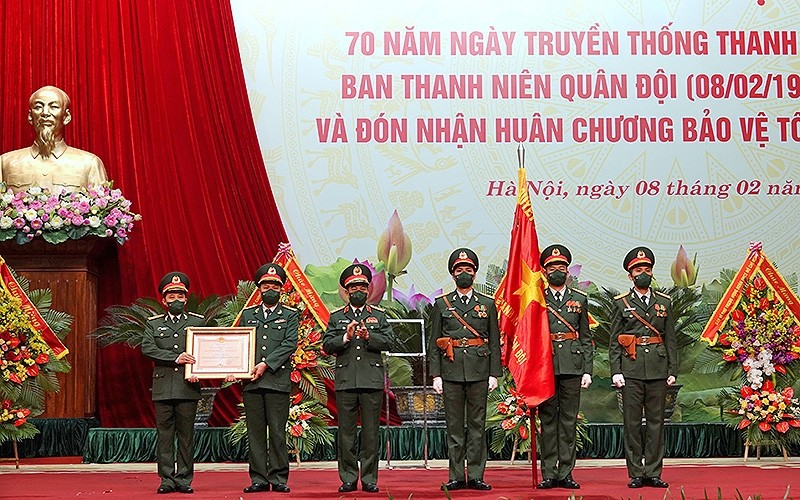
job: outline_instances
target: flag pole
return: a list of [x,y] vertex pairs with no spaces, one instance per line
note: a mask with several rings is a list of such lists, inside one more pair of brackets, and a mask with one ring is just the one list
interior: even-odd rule
[[[535,489],[538,482],[538,474],[536,464],[537,460],[536,437],[536,424],[535,417],[538,407],[529,408],[529,419],[531,427],[531,452],[532,474],[532,485]],[[519,169],[525,169],[525,150],[522,142],[519,142],[517,152]],[[518,186],[517,189],[522,189],[526,186]]]

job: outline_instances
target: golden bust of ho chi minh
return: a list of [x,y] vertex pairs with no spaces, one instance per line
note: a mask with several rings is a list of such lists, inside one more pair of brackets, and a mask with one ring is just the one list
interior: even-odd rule
[[89,185],[99,184],[108,181],[103,163],[96,155],[67,145],[64,140],[64,128],[71,120],[69,96],[61,89],[51,86],[45,86],[34,92],[29,99],[28,121],[34,128],[36,135],[34,142],[30,147],[8,152],[0,156],[0,181],[4,182],[15,192],[24,191],[35,185],[46,188],[57,194],[63,189],[70,192]]

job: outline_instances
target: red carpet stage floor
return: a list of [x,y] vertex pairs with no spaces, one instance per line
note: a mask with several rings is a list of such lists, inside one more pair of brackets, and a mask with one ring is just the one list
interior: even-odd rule
[[[132,499],[159,498],[230,499],[248,498],[325,499],[344,498],[445,499],[445,494],[439,490],[440,483],[447,479],[446,462],[440,461],[432,462],[433,469],[426,470],[417,461],[412,468],[405,462],[393,462],[395,468],[388,470],[382,467],[379,473],[380,494],[368,494],[361,492],[339,495],[336,490],[340,483],[334,463],[304,463],[299,469],[293,465],[289,481],[292,492],[287,495],[272,492],[244,495],[241,488],[249,484],[246,464],[198,464],[193,485],[196,492],[193,496],[154,494],[159,483],[154,464],[42,464],[23,462],[19,470],[8,464],[0,465],[0,498],[16,499],[117,498]],[[667,461],[663,478],[671,484],[669,491],[649,488],[634,491],[626,487],[627,476],[621,460],[580,460],[573,477],[583,485],[575,496],[585,500],[616,499],[681,499],[681,487],[686,498],[690,499],[717,498],[717,486],[721,487],[725,499],[737,498],[736,489],[745,497],[757,495],[764,499],[782,499],[789,487],[789,498],[800,498],[800,459],[795,458],[785,462],[777,457],[759,461],[751,460],[745,465],[740,459],[677,460]],[[531,467],[517,462],[514,466],[493,462],[487,470],[485,479],[495,487],[491,492],[459,491],[450,493],[453,499],[567,499],[571,492],[563,489],[542,491],[531,489]]]

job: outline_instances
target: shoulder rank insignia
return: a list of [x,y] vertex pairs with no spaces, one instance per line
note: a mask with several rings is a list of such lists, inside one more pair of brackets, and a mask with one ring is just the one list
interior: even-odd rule
[[660,291],[654,291],[655,294],[667,299],[671,300],[672,297],[669,295]]
[[161,318],[165,316],[165,314],[158,314],[151,316],[146,319],[151,320]]
[[199,318],[204,319],[205,319],[203,315],[201,314],[196,313],[192,312],[187,312],[188,315]]

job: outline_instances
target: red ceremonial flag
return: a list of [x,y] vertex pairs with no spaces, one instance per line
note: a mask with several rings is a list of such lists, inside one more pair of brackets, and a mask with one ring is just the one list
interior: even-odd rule
[[42,339],[50,348],[58,359],[62,358],[67,355],[69,351],[66,347],[56,335],[27,296],[13,275],[10,269],[2,257],[0,255],[0,285],[11,296],[20,300],[22,309],[29,318],[33,329],[41,335]]
[[515,381],[517,390],[530,407],[535,407],[555,394],[552,349],[544,291],[544,277],[539,260],[539,246],[525,171],[522,162],[518,174],[518,193],[509,253],[507,271],[495,295],[499,318],[499,328],[504,341],[503,364],[508,367]]

